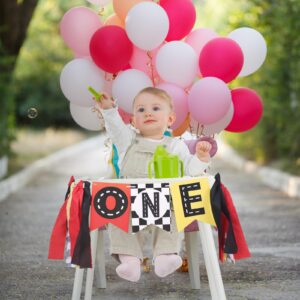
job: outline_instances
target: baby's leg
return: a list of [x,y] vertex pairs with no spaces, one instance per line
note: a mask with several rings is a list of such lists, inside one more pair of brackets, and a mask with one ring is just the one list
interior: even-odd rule
[[157,276],[164,277],[172,273],[178,269],[182,264],[182,259],[178,254],[180,251],[183,235],[182,233],[178,233],[176,227],[172,228],[172,232],[167,232],[158,228],[154,226],[153,229],[153,246],[154,266],[154,270]]
[[140,277],[141,271],[141,260],[143,259],[143,255],[141,245],[141,236],[139,233],[135,234],[127,233],[120,229],[112,225],[109,225],[110,249],[110,254],[122,263],[116,268],[117,274],[122,278],[131,281],[138,281]]

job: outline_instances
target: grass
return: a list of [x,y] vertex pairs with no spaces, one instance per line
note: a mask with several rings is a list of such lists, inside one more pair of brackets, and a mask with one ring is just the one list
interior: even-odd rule
[[12,154],[9,160],[7,177],[19,171],[37,160],[47,156],[50,154],[68,146],[78,143],[89,137],[93,136],[97,133],[73,129],[58,129],[52,128],[42,129],[22,128],[17,131],[15,141],[11,144]]
[[251,135],[244,134],[242,138],[236,134],[227,132],[222,133],[222,137],[226,143],[227,143],[237,151],[240,155],[246,159],[254,161],[259,165],[266,166],[283,171],[296,176],[300,176],[300,158],[294,159],[288,157],[280,158],[276,160],[270,161],[267,160],[266,154],[263,150],[251,136]]

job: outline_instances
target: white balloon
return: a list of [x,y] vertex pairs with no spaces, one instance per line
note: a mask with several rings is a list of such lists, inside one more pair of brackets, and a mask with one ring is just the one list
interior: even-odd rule
[[226,114],[224,114],[226,115],[216,122],[212,124],[206,125],[204,125],[202,133],[205,135],[211,135],[219,133],[227,127],[231,121],[233,116],[234,110],[234,106],[232,102],[228,111]]
[[84,107],[76,105],[72,103],[70,103],[70,112],[73,119],[78,125],[86,129],[94,131],[98,131],[104,128],[104,123],[103,118],[100,119],[96,111],[93,111],[93,107]]
[[150,2],[141,2],[130,9],[127,15],[125,22],[125,26],[127,34],[130,40],[138,47],[145,50],[151,50],[159,46],[163,42],[166,37],[168,33],[169,27],[169,21],[168,16],[164,9],[156,3]]
[[123,72],[119,73],[113,82],[112,87],[112,94],[113,98],[117,100],[117,104],[125,111],[132,114],[132,107],[134,98],[138,93],[138,92],[147,87],[153,86],[151,79],[143,72],[135,69],[130,69]]
[[89,2],[95,5],[104,6],[111,2],[111,0],[86,0]]
[[88,91],[88,87],[91,86],[98,91],[102,91],[104,84],[103,71],[98,68],[91,60],[87,59],[79,58],[71,61],[64,67],[61,73],[60,79],[60,83],[61,89],[64,95],[67,99],[75,104],[86,107],[94,105],[93,95]]
[[237,42],[241,48],[244,56],[244,62],[243,67],[241,71],[238,76],[241,77],[246,76],[253,73],[260,68],[264,61],[266,57],[267,53],[267,49],[266,42],[261,34],[257,31],[251,28],[244,27],[234,30],[227,36]]
[[185,88],[191,85],[197,74],[198,70],[198,59],[194,49],[186,43],[181,41],[172,41],[162,46],[158,52],[156,58],[156,67],[159,75],[164,81],[176,84],[181,87]]

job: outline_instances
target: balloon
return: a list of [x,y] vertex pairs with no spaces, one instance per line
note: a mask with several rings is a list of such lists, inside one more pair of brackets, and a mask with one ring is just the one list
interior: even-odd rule
[[223,118],[222,118],[216,122],[208,125],[204,125],[202,132],[205,135],[211,135],[220,133],[223,130],[228,126],[231,121],[233,117],[234,109],[233,103],[231,103],[229,109]]
[[128,64],[130,58],[132,54],[133,47],[132,44],[128,38],[124,29],[114,25],[109,25],[101,28],[94,33],[90,42],[90,53],[92,58],[96,65],[105,71],[112,73],[115,73],[119,71]]
[[216,77],[221,79],[227,83],[233,80],[240,72],[242,68],[244,59],[242,51],[239,45],[234,41],[228,38],[221,37],[213,39],[206,44],[203,48],[200,55],[199,62],[200,70],[203,77]]
[[132,107],[134,98],[138,93],[138,92],[147,87],[153,86],[150,78],[146,74],[141,71],[134,69],[129,69],[118,74],[114,81],[112,85],[112,96],[116,99],[118,104],[124,111],[128,113],[132,113]]
[[131,122],[132,116],[133,115],[126,112],[120,108],[118,108],[118,111],[122,119],[125,124],[130,124]]
[[176,84],[181,87],[185,88],[189,86],[193,81],[196,75],[198,70],[197,61],[197,57],[195,52],[191,46],[181,41],[174,41],[166,44],[161,47],[157,54],[156,61],[156,67],[159,75],[164,81]]
[[244,27],[234,30],[227,36],[239,44],[243,52],[244,58],[244,63],[241,71],[238,76],[241,77],[246,76],[253,73],[260,68],[264,61],[266,57],[267,53],[267,48],[266,43],[262,35],[257,31],[251,28]]
[[86,0],[89,2],[96,5],[102,6],[102,7],[106,5],[112,1],[110,0]]
[[202,136],[199,138],[190,140],[186,140],[184,141],[188,147],[191,154],[195,154],[196,152],[196,146],[198,142],[202,141],[206,141],[210,143],[212,147],[209,153],[212,158],[216,153],[218,149],[217,143],[216,142],[213,138],[206,136]]
[[168,17],[166,13],[158,4],[151,2],[143,2],[138,4],[131,8],[127,15],[125,23],[126,31],[130,40],[138,47],[145,50],[151,50],[157,47],[164,41],[169,29],[169,22]]
[[73,119],[78,125],[84,128],[89,130],[96,131],[100,130],[104,128],[104,123],[103,119],[100,119],[96,111],[93,111],[93,107],[84,107],[76,105],[72,103],[70,103],[70,112]]
[[102,24],[98,15],[92,10],[88,8],[84,7],[74,7],[65,13],[60,23],[60,32],[63,39],[68,46],[79,56],[89,56],[89,43],[92,36],[96,30],[100,28]]
[[153,1],[151,0],[113,0],[113,7],[115,12],[119,17],[121,20],[125,21],[125,19],[129,10],[134,6],[139,3],[147,1]]
[[222,118],[227,113],[231,103],[231,94],[229,89],[225,83],[221,80],[217,78],[213,77],[207,77],[202,79],[201,79],[194,84],[191,89],[188,98],[189,110],[192,117],[202,125],[211,124],[216,122]]
[[180,126],[175,129],[173,129],[172,134],[172,135],[176,137],[176,136],[180,136],[186,131],[189,126],[190,122],[190,118],[189,113],[186,117],[186,118],[182,124],[180,124]]
[[60,78],[60,83],[61,89],[64,95],[67,99],[75,104],[88,107],[94,105],[93,95],[88,91],[88,87],[91,86],[96,90],[101,91],[104,85],[103,71],[99,70],[93,63],[92,61],[87,59],[79,58],[71,61],[66,65],[64,67],[61,73]]
[[122,28],[125,28],[125,24],[123,20],[122,20],[115,14],[110,15],[106,20],[105,19],[104,25],[108,26],[109,25],[114,25],[118,26]]
[[[154,49],[151,51],[145,51],[139,48],[134,46],[133,49],[133,53],[130,59],[129,64],[130,64],[132,68],[137,69],[144,72],[145,73],[151,78],[153,77],[157,79],[158,75],[155,64],[156,56],[159,49],[159,48]],[[152,72],[151,69],[150,63],[151,63],[152,61]],[[153,70],[153,74],[152,73]]]
[[[204,29],[197,29],[193,31],[186,37],[185,42],[191,46],[195,50],[197,57],[200,57],[200,54],[203,48],[206,44],[206,43],[215,38],[218,37],[217,33],[210,29],[202,28]],[[197,74],[200,74],[200,70],[199,68],[199,73]]]
[[263,110],[263,106],[262,101],[259,95],[255,91],[248,88],[240,87],[242,88],[236,88],[231,91],[233,104],[234,108],[234,112],[233,117],[230,123],[225,130],[232,132],[241,132],[249,130],[255,126],[258,123],[262,116]]
[[167,83],[161,83],[156,87],[163,90],[167,92],[171,97],[173,101],[174,111],[176,115],[176,119],[174,123],[172,124],[171,129],[175,129],[179,127],[184,121],[185,120],[188,113],[188,109],[187,96],[186,92],[181,88],[173,84]]
[[196,17],[196,11],[192,1],[190,0],[161,0],[159,3],[163,8],[166,12],[169,18],[170,26],[166,39],[167,41],[180,40],[188,34],[192,29],[195,23]]

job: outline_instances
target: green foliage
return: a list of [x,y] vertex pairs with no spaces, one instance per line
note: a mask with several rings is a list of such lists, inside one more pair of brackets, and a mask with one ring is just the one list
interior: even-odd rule
[[[69,110],[69,102],[62,93],[59,84],[60,74],[64,66],[73,59],[73,53],[67,46],[60,35],[59,28],[59,24],[65,12],[73,7],[80,6],[89,6],[88,2],[84,0],[68,1],[70,0],[40,0],[34,17],[30,26],[28,36],[20,55],[17,67],[15,79],[15,92],[17,107],[16,111],[18,124],[36,127],[61,126],[71,126],[78,127],[71,117]],[[35,108],[38,112],[38,116],[33,119],[28,118],[28,109]],[[111,14],[112,9],[109,7],[105,9],[105,15]],[[97,10],[97,7],[91,5],[91,8]]]

